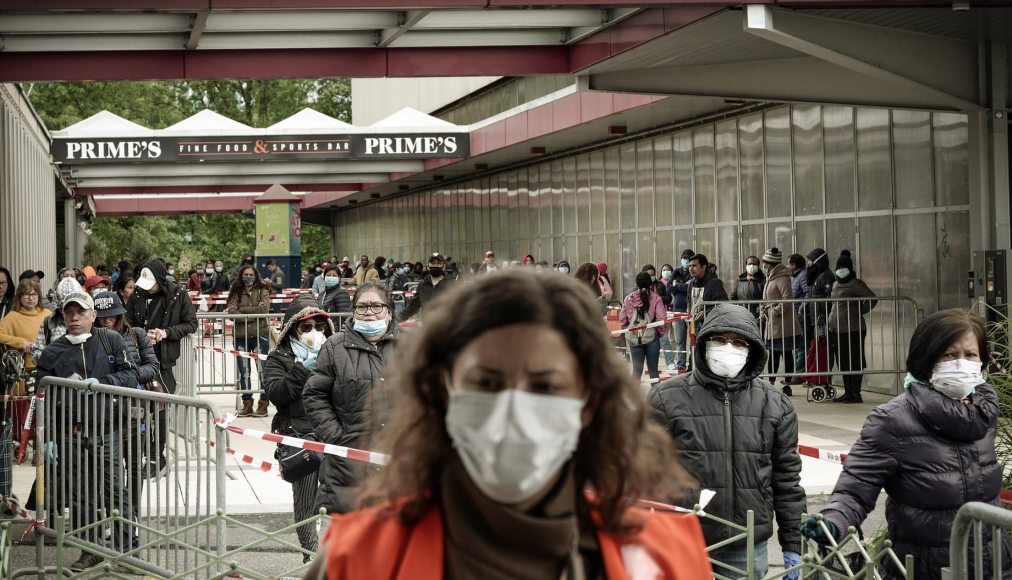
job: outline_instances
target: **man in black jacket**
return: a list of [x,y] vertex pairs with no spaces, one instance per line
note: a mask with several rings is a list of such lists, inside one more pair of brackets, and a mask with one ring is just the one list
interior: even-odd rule
[[452,287],[453,279],[446,276],[444,270],[446,263],[442,255],[435,252],[428,260],[428,273],[418,285],[415,295],[409,304],[405,307],[400,316],[401,321],[407,320],[420,312],[424,307],[438,296]]
[[[800,515],[806,511],[806,494],[800,483],[801,460],[798,451],[798,427],[796,414],[790,399],[760,377],[768,357],[755,318],[744,307],[722,303],[710,309],[694,347],[695,365],[691,372],[671,379],[652,388],[647,398],[657,417],[673,437],[683,464],[698,481],[701,488],[717,492],[705,511],[744,526],[747,510],[753,510],[755,518],[755,556],[757,577],[765,576],[768,562],[766,540],[772,536],[774,515],[779,526],[778,538],[787,560],[800,562],[802,539],[799,529]],[[744,570],[746,546],[740,541],[710,554],[716,560]],[[703,521],[704,533],[708,546],[738,533],[727,526]],[[742,575],[718,568],[722,574],[737,577]]]
[[[723,301],[729,300],[723,283],[714,273],[709,271],[710,265],[706,256],[701,254],[696,254],[689,260],[689,272],[693,279],[689,289],[689,312],[694,312],[695,305],[700,302]],[[703,318],[706,313],[695,313],[697,321]]]
[[[116,398],[106,393],[85,395],[86,391],[71,391],[62,387],[49,391],[55,398],[55,413],[47,418],[46,436],[51,437],[42,450],[48,462],[55,464],[47,481],[47,490],[53,505],[70,508],[72,529],[79,529],[98,521],[100,508],[108,514],[115,509],[127,520],[133,520],[132,508],[124,493],[122,441],[120,410]],[[42,351],[38,362],[37,378],[40,384],[47,377],[81,380],[89,383],[134,388],[138,380],[136,368],[128,358],[126,343],[118,333],[94,326],[96,315],[92,297],[82,292],[73,292],[64,299],[62,312],[68,333],[53,341]],[[113,548],[124,552],[137,545],[129,525],[114,525]],[[102,557],[83,550],[80,558],[70,566],[71,570],[82,571],[101,564]],[[93,528],[84,534],[86,540],[102,544],[101,531]],[[100,494],[96,487],[100,482],[103,487]]]
[[[172,370],[181,354],[181,339],[197,330],[196,309],[184,288],[166,279],[167,272],[159,260],[149,260],[142,268],[136,284],[136,291],[131,295],[127,308],[127,320],[130,326],[144,328],[152,344],[161,366],[161,382],[169,393],[175,393],[177,384]],[[157,413],[158,427],[154,443],[159,451],[149,467],[149,473],[162,473],[165,465],[164,448],[168,432],[166,413],[161,411]]]

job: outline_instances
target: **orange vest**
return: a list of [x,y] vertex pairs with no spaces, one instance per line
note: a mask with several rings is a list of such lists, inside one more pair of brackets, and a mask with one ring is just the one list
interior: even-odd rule
[[[362,579],[379,580],[442,580],[444,571],[444,534],[441,511],[434,507],[414,527],[406,527],[396,517],[378,518],[378,510],[374,508],[333,516],[325,539],[328,580]],[[606,576],[610,580],[648,580],[652,579],[699,580],[713,577],[700,524],[696,516],[647,511],[636,509],[634,513],[646,522],[641,531],[632,538],[623,539],[598,531],[597,536]]]

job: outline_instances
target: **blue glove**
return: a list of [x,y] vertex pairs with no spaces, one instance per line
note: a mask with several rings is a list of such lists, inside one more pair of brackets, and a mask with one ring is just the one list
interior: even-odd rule
[[[801,555],[792,551],[783,551],[784,564],[784,568],[788,569],[798,565],[801,563]],[[784,575],[784,580],[798,580],[800,574],[800,570],[796,570]]]
[[318,353],[312,352],[302,363],[304,367],[311,371],[315,369],[316,361],[317,363]]
[[100,383],[99,379],[95,378],[86,378],[88,379],[84,379],[84,382],[89,385],[99,385]]
[[58,449],[54,441],[48,441],[44,443],[43,452],[45,458],[47,462],[52,463],[57,463],[59,458]]
[[[828,543],[829,539],[825,535],[820,525],[816,516],[811,515],[803,521],[800,527],[801,533],[806,537],[821,543]],[[837,527],[829,520],[824,519],[822,520],[835,540],[839,534]]]

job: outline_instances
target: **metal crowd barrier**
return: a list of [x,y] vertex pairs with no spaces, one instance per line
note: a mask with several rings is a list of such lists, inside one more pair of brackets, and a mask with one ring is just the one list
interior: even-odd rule
[[[1006,547],[1004,542],[1012,531],[1012,512],[1005,508],[980,502],[970,502],[962,506],[957,513],[954,521],[950,538],[949,560],[950,566],[942,570],[942,580],[962,580],[972,578],[979,580],[989,579],[998,580],[1003,579],[1002,559],[1011,555],[1002,553]],[[989,539],[991,547],[991,561],[985,563],[981,547],[985,545]],[[972,565],[969,557],[971,533],[973,538]],[[990,527],[990,538],[985,538],[984,529],[985,525]]]
[[[905,363],[909,341],[916,327],[923,317],[923,311],[912,298],[901,296],[883,296],[871,298],[841,298],[727,301],[748,308],[757,319],[767,348],[770,354],[765,376],[772,382],[782,378],[785,388],[795,385],[809,387],[809,397],[815,401],[830,400],[842,387],[832,383],[832,376],[861,375],[867,377],[865,389],[896,395],[906,370]],[[696,302],[692,308],[692,316],[697,332],[707,309],[722,302]],[[794,316],[783,317],[784,309],[793,309]],[[864,331],[857,323],[859,317],[864,319]]]

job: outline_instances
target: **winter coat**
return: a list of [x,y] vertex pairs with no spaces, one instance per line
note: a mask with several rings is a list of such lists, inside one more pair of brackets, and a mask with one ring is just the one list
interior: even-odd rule
[[693,279],[686,268],[678,268],[673,271],[672,279],[669,284],[669,290],[673,297],[673,302],[672,307],[675,312],[688,312],[689,290]]
[[782,301],[793,299],[793,292],[791,286],[791,277],[789,269],[781,263],[772,269],[764,289],[763,296],[764,302],[761,309],[761,317],[765,318],[765,339],[774,340],[792,337],[800,335],[800,329],[797,318],[797,313],[792,303],[786,303]]
[[[835,275],[827,269],[821,269],[816,271],[809,267],[806,276],[806,281],[812,280],[808,282],[809,288],[807,297],[814,299],[823,299],[832,297],[832,289],[836,282]],[[825,324],[828,317],[830,306],[825,302],[813,303],[808,305],[806,316],[811,316],[815,319],[812,323],[819,324]]]
[[416,293],[411,301],[402,312],[400,316],[400,320],[406,320],[419,313],[424,307],[441,294],[446,292],[453,287],[454,281],[445,275],[437,285],[432,284],[431,276],[426,274],[422,281],[417,285]]
[[[804,299],[809,297],[809,286],[807,280],[807,268],[800,268],[792,273],[791,284],[793,298],[798,299]],[[814,320],[809,320],[806,318],[807,314],[807,304],[801,303],[795,304],[795,312],[797,313],[799,325],[802,327],[814,324]]]
[[[230,293],[226,303],[226,311],[230,314],[267,314],[270,306],[270,296],[271,292],[268,286],[263,285],[259,287],[253,287]],[[251,319],[234,319],[234,336],[248,339],[268,336],[268,320],[264,318],[255,318]]]
[[[709,310],[694,348],[694,367],[692,371],[656,385],[649,393],[648,399],[657,419],[668,429],[679,451],[679,459],[698,481],[700,489],[712,489],[717,493],[706,508],[707,513],[744,525],[747,511],[754,510],[756,542],[763,542],[773,534],[773,517],[777,520],[779,542],[783,550],[801,553],[800,515],[806,511],[806,494],[800,483],[801,460],[798,451],[798,426],[796,414],[790,399],[761,378],[768,357],[756,321],[744,307],[721,303]],[[708,336],[732,331],[744,337],[750,345],[746,365],[736,378],[726,379],[711,372],[704,357]],[[738,533],[726,526],[704,519],[703,525],[707,546]]]
[[388,292],[395,292],[404,291],[404,284],[409,281],[407,276],[400,272],[396,272],[386,279],[386,287]]
[[202,283],[202,275],[198,273],[194,273],[189,276],[187,284],[187,290],[190,292],[200,292]]
[[[736,280],[735,286],[730,295],[730,300],[735,301],[763,300],[763,291],[766,281],[765,275],[761,271],[750,277],[747,273],[742,273]],[[743,304],[753,315],[758,317],[760,303]]]
[[344,312],[350,312],[352,309],[352,300],[347,290],[338,285],[331,288],[326,288],[324,292],[319,295],[319,305],[324,311],[329,313]]
[[274,272],[270,273],[270,274],[266,281],[272,292],[277,293],[282,291],[285,287],[285,275],[283,271],[280,267],[277,267]]
[[[271,425],[272,432],[287,435],[312,433],[314,429],[306,411],[303,400],[303,391],[312,373],[295,356],[290,341],[295,340],[297,320],[310,314],[324,312],[310,296],[300,295],[292,301],[286,311],[281,332],[282,337],[276,349],[270,352],[264,366],[264,373],[262,383],[270,401],[276,406],[277,410]],[[324,333],[330,336],[335,332],[333,322],[328,318],[329,330]]]
[[[920,383],[913,383],[905,392],[873,410],[866,420],[858,440],[851,449],[832,494],[822,511],[825,518],[835,524],[842,536],[850,525],[859,526],[874,506],[881,489],[886,491],[887,536],[902,562],[907,554],[914,555],[915,579],[937,579],[941,577],[940,568],[949,564],[949,538],[955,515],[963,504],[974,501],[999,505],[998,495],[1002,480],[1002,466],[998,463],[995,449],[996,425],[999,413],[998,396],[990,385],[979,385],[969,407]],[[1003,578],[1012,578],[1009,545],[1006,540],[1003,552]],[[985,570],[990,570],[991,549],[990,530],[985,526]],[[890,564],[884,571],[884,578],[902,578]]]
[[[877,305],[877,301],[873,300],[863,301],[833,302],[828,319],[828,327],[833,333],[844,334],[866,330],[866,324],[864,316]],[[847,298],[874,297],[875,293],[861,280],[852,274],[846,280],[837,281],[832,290],[832,298]]]
[[215,294],[229,291],[230,281],[224,272],[216,272],[213,274],[204,276],[201,282],[201,293],[208,294]]
[[[181,355],[180,341],[186,336],[195,332],[197,328],[196,308],[192,303],[186,291],[177,284],[166,280],[166,270],[158,260],[150,260],[143,265],[151,270],[160,288],[161,304],[156,310],[149,309],[148,300],[158,295],[151,295],[140,287],[136,288],[126,306],[126,321],[132,327],[140,327],[146,330],[161,329],[167,333],[167,337],[153,346],[162,369],[172,368]],[[156,301],[152,300],[152,308]]]
[[127,326],[122,335],[127,346],[127,351],[129,358],[136,367],[137,375],[137,384],[142,386],[154,380],[161,382],[160,371],[160,365],[154,351],[154,347],[148,338],[145,330],[141,328],[135,328]]
[[689,301],[688,306],[691,313],[693,305],[700,301],[704,302],[729,300],[722,282],[714,273],[706,272],[701,280],[693,278],[688,286],[689,296]]
[[380,282],[381,279],[379,274],[373,263],[369,263],[366,267],[359,265],[356,270],[352,278],[352,283],[357,286],[371,282]]
[[[315,369],[303,391],[303,403],[317,437],[325,443],[367,450],[371,439],[385,423],[390,407],[390,393],[383,378],[384,368],[392,358],[399,331],[397,324],[392,322],[388,331],[375,345],[369,343],[358,333],[352,329],[353,321],[349,320],[342,330],[329,338],[320,351]],[[366,468],[363,464],[331,455],[327,455],[321,467],[317,506],[322,505],[330,513],[344,513],[353,509],[355,489],[361,482]]]
[[[640,290],[638,290],[631,293],[625,298],[619,317],[622,328],[628,328],[636,317],[638,308],[644,307]],[[656,292],[650,291],[649,296],[649,303],[645,313],[646,323],[666,320],[666,312],[661,298]],[[637,339],[642,338],[644,331],[634,331],[626,335],[630,345],[640,345]],[[656,337],[663,336],[667,329],[666,325],[650,329]],[[643,344],[651,342],[647,339]]]

